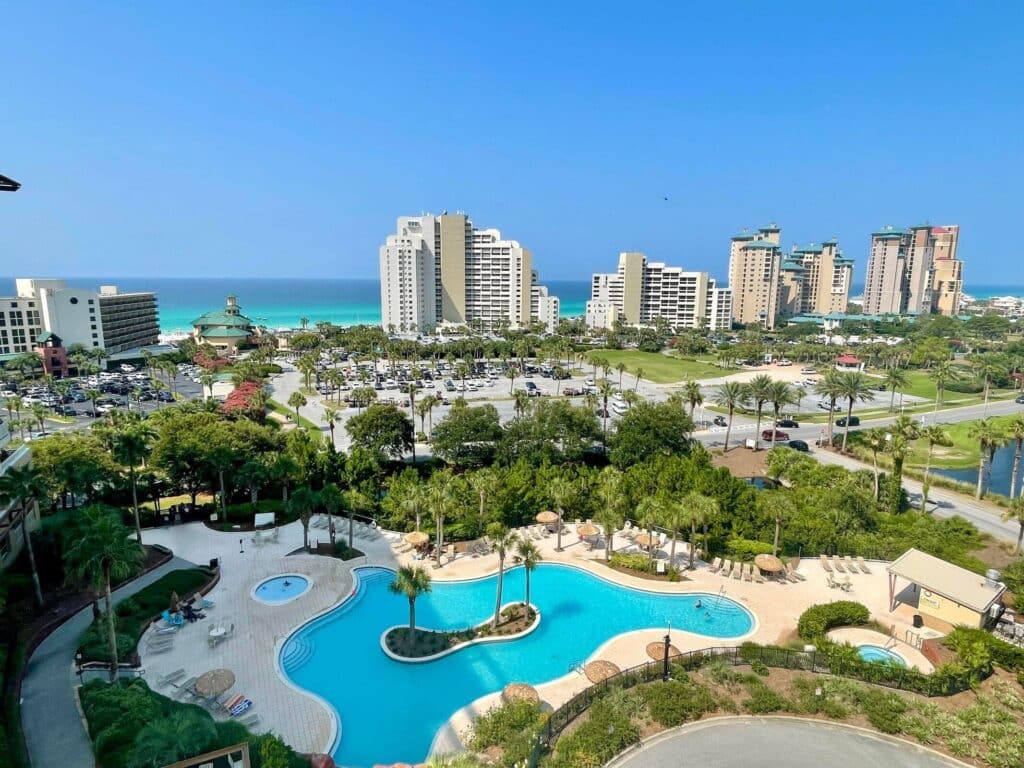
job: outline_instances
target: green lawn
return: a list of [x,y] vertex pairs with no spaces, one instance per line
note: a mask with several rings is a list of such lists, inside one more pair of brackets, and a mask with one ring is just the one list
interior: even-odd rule
[[[932,466],[953,469],[977,468],[980,456],[979,444],[967,435],[974,421],[965,421],[944,425],[953,443],[951,447],[936,446],[933,453]],[[907,464],[923,467],[927,460],[928,443],[922,439],[914,442]],[[1006,426],[1015,416],[1004,416],[990,417],[994,423]]]
[[[270,410],[295,420],[295,410],[280,403],[270,398],[267,402],[267,406]],[[305,417],[300,414],[298,418],[298,425],[304,428],[316,439],[322,439],[322,435],[320,427]]]
[[[620,362],[625,363],[629,374],[634,374],[638,368],[644,370],[643,378],[656,383],[675,383],[690,379],[715,378],[729,375],[727,371],[709,361],[697,361],[656,353],[628,350],[596,349],[591,354],[607,359],[613,368]],[[624,376],[623,386],[631,385]],[[613,373],[611,379],[617,382],[617,373]]]

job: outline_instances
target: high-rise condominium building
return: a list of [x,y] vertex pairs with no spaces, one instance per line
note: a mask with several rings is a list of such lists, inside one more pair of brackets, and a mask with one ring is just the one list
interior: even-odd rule
[[119,293],[116,286],[102,286],[99,292],[88,289],[69,287],[64,280],[17,278],[15,296],[0,298],[0,355],[15,354],[32,351],[38,338],[46,331],[58,336],[65,347],[80,344],[88,349],[101,348],[110,354],[157,343],[159,332],[155,293]]
[[716,288],[715,280],[705,272],[691,272],[659,262],[651,262],[640,252],[620,252],[617,273],[593,274],[591,296],[586,309],[586,319],[589,327],[610,328],[617,319],[628,325],[651,325],[660,317],[675,329],[705,327],[711,330],[731,329],[731,295],[727,289]]
[[492,329],[502,327],[521,328],[532,322],[544,322],[552,331],[558,320],[558,299],[537,283],[537,274],[532,268],[531,252],[516,241],[503,239],[498,229],[476,229],[467,214],[445,214],[398,217],[395,235],[389,235],[380,249],[380,267],[382,327],[399,331],[430,331],[439,325],[456,325]]
[[729,288],[732,293],[732,317],[735,322],[747,325],[760,325],[767,329],[774,328],[778,310],[782,256],[780,244],[780,229],[773,223],[752,233],[745,232],[733,237],[731,241],[729,267]]
[[853,261],[844,257],[835,239],[800,247],[794,246],[789,254],[783,254],[780,244],[780,230],[774,223],[753,233],[744,232],[732,238],[730,254],[730,287],[733,292],[733,319],[744,324],[758,324],[771,329],[779,317],[812,314],[824,315],[846,311],[852,279]]
[[864,297],[864,313],[872,315],[897,314],[924,314],[937,313],[952,315],[958,313],[962,288],[962,262],[956,258],[959,225],[941,226],[922,225],[903,229],[888,226],[872,234]]

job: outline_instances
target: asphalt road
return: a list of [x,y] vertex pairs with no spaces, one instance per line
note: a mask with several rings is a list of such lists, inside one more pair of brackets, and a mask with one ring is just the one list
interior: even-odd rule
[[657,739],[622,758],[609,764],[609,768],[755,768],[768,765],[783,765],[787,768],[821,768],[825,766],[850,765],[859,768],[947,768],[966,765],[911,744],[828,723],[816,723],[786,719],[728,718],[697,723],[662,739]]

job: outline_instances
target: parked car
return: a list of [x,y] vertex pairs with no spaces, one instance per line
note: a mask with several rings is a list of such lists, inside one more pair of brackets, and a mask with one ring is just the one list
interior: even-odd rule
[[53,409],[56,414],[61,416],[72,417],[77,416],[77,411],[73,408],[68,405],[56,405]]
[[802,452],[809,452],[809,448],[808,443],[802,440],[790,440],[787,444],[788,447],[794,450]]
[[724,427],[728,425],[727,419],[723,416],[719,415],[714,417],[713,422],[714,425]]
[[159,391],[156,396],[157,401],[162,402],[174,402],[174,397],[170,392],[163,390],[165,391]]
[[841,410],[841,406],[837,404],[834,408],[830,402],[826,400],[822,400],[817,403],[817,407],[821,409],[826,411],[833,410]]
[[812,375],[817,373],[816,369],[812,367],[803,367],[800,371],[801,374],[808,375]]
[[1024,394],[1022,394],[1015,398],[1015,403],[1020,404],[1024,404]]
[[790,428],[798,428],[800,424],[796,421],[791,419],[781,419],[776,424],[777,427]]
[[773,440],[777,442],[786,441],[790,440],[788,433],[781,430],[764,429],[761,435],[762,439],[769,441]]
[[845,426],[855,427],[860,425],[860,418],[857,416],[850,416],[849,418],[845,417],[841,417],[834,423],[839,427],[847,427]]

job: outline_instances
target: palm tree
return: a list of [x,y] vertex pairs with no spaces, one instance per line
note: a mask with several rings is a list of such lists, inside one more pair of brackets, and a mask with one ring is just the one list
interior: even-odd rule
[[391,593],[405,595],[409,604],[409,627],[410,633],[415,632],[415,603],[418,596],[431,592],[431,575],[424,567],[416,565],[401,566],[389,586]]
[[782,381],[772,381],[769,391],[769,398],[773,408],[774,420],[772,430],[772,439],[773,445],[776,440],[778,425],[782,410],[787,406],[796,404],[798,398],[786,382]]
[[562,535],[564,511],[575,502],[578,491],[577,484],[565,477],[556,477],[550,483],[548,489],[548,495],[558,515],[557,527],[556,551],[562,551],[561,539]]
[[746,385],[747,398],[755,404],[756,410],[756,421],[754,443],[754,451],[759,450],[760,428],[764,404],[771,399],[772,393],[773,380],[765,374],[759,374],[750,380]]
[[112,582],[127,579],[135,572],[144,553],[139,545],[129,540],[129,534],[116,510],[100,506],[93,506],[82,511],[80,515],[80,526],[64,554],[69,576],[76,579],[88,581],[92,586],[103,589],[106,615],[108,647],[110,652],[110,681],[116,680],[118,667],[118,654],[115,618],[112,602]]
[[503,487],[501,478],[493,467],[486,467],[469,474],[466,478],[472,491],[477,495],[479,505],[478,530],[481,534],[485,532],[485,509],[486,501],[498,493]]
[[975,499],[981,499],[985,491],[985,472],[989,459],[990,451],[994,446],[998,446],[1005,439],[1005,435],[1000,427],[989,418],[984,418],[969,425],[967,436],[978,441],[980,456]]
[[601,470],[598,481],[597,494],[601,503],[594,517],[602,527],[605,539],[606,561],[610,561],[613,545],[614,532],[623,524],[629,505],[624,486],[624,475],[620,470],[609,466]]
[[304,486],[295,489],[287,503],[288,510],[297,516],[303,526],[303,548],[308,551],[309,547],[308,534],[310,521],[317,502],[316,493],[308,487]]
[[455,490],[453,486],[454,475],[448,470],[443,470],[431,476],[428,487],[428,505],[434,518],[436,529],[436,538],[435,555],[437,568],[441,566],[441,555],[444,539],[444,527],[445,521],[455,502]]
[[329,429],[331,438],[330,442],[330,446],[333,450],[335,442],[335,427],[338,416],[338,411],[335,409],[328,406],[323,407],[323,418]]
[[342,493],[339,487],[334,483],[326,483],[320,491],[318,495],[320,504],[324,507],[329,517],[329,524],[328,529],[330,543],[333,551],[336,539],[336,529],[334,518],[338,511],[342,508],[344,501]]
[[217,732],[212,718],[197,708],[179,710],[168,716],[152,720],[139,730],[131,747],[129,765],[133,768],[159,768],[206,751],[216,738]]
[[636,514],[638,521],[642,528],[646,530],[650,541],[648,547],[648,556],[653,563],[655,551],[653,532],[655,527],[663,517],[662,508],[665,502],[655,496],[647,496],[641,500],[636,509]]
[[492,547],[498,556],[499,562],[495,611],[492,623],[492,629],[496,629],[499,623],[503,585],[504,565],[507,551],[515,546],[518,540],[516,534],[501,523],[492,523],[488,528],[487,535]]
[[1007,367],[1000,357],[991,355],[982,355],[975,360],[972,366],[977,376],[982,379],[984,386],[984,398],[983,415],[987,417],[987,410],[991,385],[994,378],[1006,372]]
[[942,404],[944,391],[948,385],[960,379],[960,369],[947,360],[939,363],[932,369],[930,377],[934,383],[936,388],[936,398],[933,412],[937,412],[938,408]]
[[634,392],[638,391],[638,386],[641,379],[644,377],[645,373],[644,368],[638,367],[635,372],[635,377]]
[[93,388],[85,391],[85,395],[92,407],[92,410],[95,414],[96,410],[96,403],[103,394],[97,389]]
[[516,543],[516,553],[524,569],[525,579],[525,598],[524,605],[528,614],[531,604],[531,574],[536,567],[543,559],[540,551],[532,541],[526,538],[519,538]]
[[690,417],[693,419],[696,407],[704,402],[703,395],[699,383],[690,379],[684,386],[684,397],[690,408]]
[[820,396],[826,398],[829,403],[828,433],[828,443],[831,448],[833,437],[834,414],[837,402],[842,395],[842,389],[839,372],[835,370],[828,370],[815,386],[815,392]]
[[20,524],[22,538],[28,553],[34,590],[38,605],[42,607],[43,599],[31,536],[26,524],[33,502],[37,507],[46,495],[46,486],[39,470],[29,465],[9,469],[4,475],[0,476],[0,504],[16,503],[19,507],[16,521],[12,511],[12,529],[14,523]]
[[299,409],[307,404],[307,399],[301,392],[295,391],[288,398],[287,404],[294,409],[296,424],[298,426],[300,417],[299,413]]
[[727,428],[725,439],[724,452],[729,451],[729,442],[735,409],[742,406],[746,403],[748,394],[745,386],[737,381],[728,381],[716,387],[713,396],[714,404],[727,410]]
[[518,377],[519,373],[515,366],[509,366],[505,371],[505,376],[510,380],[510,386],[509,393],[511,396],[513,392],[514,380]]
[[344,504],[348,514],[348,546],[351,550],[354,546],[354,517],[357,512],[369,509],[371,505],[369,499],[360,491],[353,489],[349,489],[344,494]]
[[1024,498],[1017,497],[1011,501],[1008,509],[1003,513],[1002,518],[1005,521],[1013,521],[1018,523],[1019,527],[1014,554],[1021,554],[1022,539],[1024,539]]
[[207,373],[200,376],[201,387],[207,389],[209,393],[209,398],[213,398],[213,386],[216,381],[212,374]]
[[609,398],[613,390],[611,383],[607,379],[603,379],[597,382],[598,393],[602,398],[603,403],[602,412],[602,446],[607,449],[607,430],[608,408]]
[[886,370],[882,378],[886,388],[890,391],[890,396],[889,413],[894,410],[895,395],[898,390],[902,391],[907,386],[909,379],[905,370],[897,367],[892,367]]
[[155,431],[143,421],[135,421],[123,424],[114,432],[112,445],[114,458],[120,463],[128,468],[129,477],[132,493],[132,503],[137,542],[141,545],[141,527],[138,502],[136,467],[143,463],[149,455],[151,445],[157,436]]
[[521,418],[529,412],[531,402],[529,394],[524,390],[518,390],[513,393],[513,407],[516,418]]
[[618,374],[618,389],[621,390],[622,388],[622,379],[623,373],[627,370],[627,366],[624,362],[620,361],[615,365],[615,369]]
[[880,498],[880,494],[878,454],[886,451],[888,447],[888,440],[883,429],[871,429],[861,433],[862,443],[872,454],[873,478],[873,495],[876,501]]
[[689,569],[693,570],[696,552],[696,529],[698,524],[706,526],[708,521],[719,513],[719,506],[716,499],[694,492],[690,492],[683,498],[683,505],[686,510],[686,518],[691,530],[689,544],[690,551],[689,556]]
[[1024,415],[1017,414],[1006,427],[1008,437],[1012,439],[1015,443],[1015,449],[1010,479],[1010,486],[1009,495],[1011,499],[1017,497],[1017,487],[1019,480],[1019,470],[1021,465],[1022,453],[1022,449],[1024,449]]
[[920,431],[917,424],[908,415],[898,416],[888,430],[889,438],[888,450],[893,455],[893,479],[896,485],[890,500],[892,513],[900,512],[901,495],[899,492],[902,482],[903,469],[906,456],[912,442],[920,437]]
[[689,517],[689,511],[685,506],[682,501],[678,501],[667,504],[662,511],[661,523],[671,533],[671,543],[669,561],[671,565],[675,566],[675,553],[678,534],[690,522]]
[[925,471],[922,486],[922,497],[921,512],[927,512],[928,495],[930,488],[930,469],[935,446],[949,447],[953,444],[950,435],[942,425],[934,424],[923,428],[920,432],[921,436],[927,441],[928,447]]
[[839,375],[841,397],[846,398],[848,402],[842,447],[842,453],[846,451],[853,405],[855,401],[864,402],[873,398],[873,392],[868,378],[865,374],[858,372],[844,372]]

